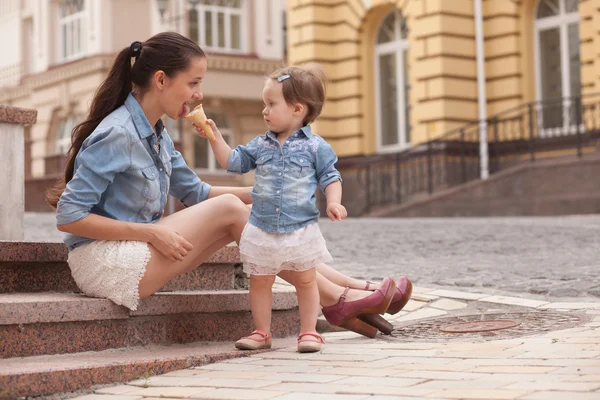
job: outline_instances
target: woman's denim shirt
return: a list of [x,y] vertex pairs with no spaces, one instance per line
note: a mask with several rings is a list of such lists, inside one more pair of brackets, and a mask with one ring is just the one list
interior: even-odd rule
[[[160,119],[155,128],[160,133],[160,154],[153,150],[156,136],[137,100],[130,94],[123,105],[107,116],[84,142],[76,158],[73,178],[68,182],[57,206],[56,218],[59,225],[71,223],[82,219],[91,213],[121,221],[141,223],[153,223],[160,220],[169,193],[187,206],[192,205],[207,199],[211,186],[201,181],[195,172],[187,166],[180,152],[176,150]],[[70,250],[94,240],[67,233],[64,240]]]
[[282,147],[273,133],[269,132],[254,139],[245,146],[239,146],[232,151],[228,161],[227,170],[234,173],[245,173],[252,169],[256,169],[256,181],[251,194],[253,204],[249,222],[264,231],[272,233],[280,233],[291,232],[318,220],[319,212],[316,206],[315,194],[317,186],[324,192],[328,185],[342,179],[334,165],[337,161],[337,157],[332,148],[324,139],[312,133],[310,126],[306,126],[290,136]]

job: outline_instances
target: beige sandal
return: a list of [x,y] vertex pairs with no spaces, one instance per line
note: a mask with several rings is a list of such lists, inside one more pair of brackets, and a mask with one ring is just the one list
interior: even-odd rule
[[[304,332],[299,335],[298,340],[298,346],[297,351],[301,353],[305,353],[316,352],[321,350],[321,344],[324,344],[325,342],[322,336],[316,332]],[[311,339],[313,338],[304,340],[303,337],[310,336],[318,340]]]
[[[271,341],[272,335],[259,330],[255,330],[248,336],[242,338],[235,343],[235,348],[242,350],[249,350],[270,349],[272,344]],[[256,334],[262,336],[262,340],[257,339],[250,337]]]

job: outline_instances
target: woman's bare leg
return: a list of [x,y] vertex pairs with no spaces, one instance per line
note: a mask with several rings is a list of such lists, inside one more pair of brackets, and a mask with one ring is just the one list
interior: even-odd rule
[[156,223],[166,225],[174,229],[194,247],[182,261],[172,261],[164,256],[150,244],[151,259],[146,267],[146,272],[139,284],[139,296],[143,299],[153,294],[173,278],[197,266],[220,248],[234,240],[239,243],[242,231],[248,219],[250,210],[240,199],[232,195],[221,195],[180,211],[162,219]]
[[[322,307],[326,307],[334,305],[338,303],[340,298],[345,291],[345,287],[339,285],[331,281],[322,275],[317,270],[316,277],[317,285],[320,298],[320,304]],[[346,300],[351,301],[358,300],[368,296],[371,292],[360,290],[349,290]],[[287,282],[295,286],[297,277],[290,271],[281,271],[278,275]]]
[[[317,272],[322,275],[327,279],[332,282],[340,286],[345,287],[349,287],[355,289],[365,289],[366,285],[366,281],[354,279],[336,270],[328,265],[324,263],[318,263],[316,266]],[[371,285],[369,289],[375,290],[377,286]]]

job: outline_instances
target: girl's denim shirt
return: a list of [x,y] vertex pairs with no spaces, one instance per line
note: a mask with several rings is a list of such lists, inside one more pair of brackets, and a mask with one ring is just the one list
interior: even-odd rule
[[284,233],[294,231],[318,220],[319,212],[316,206],[315,194],[317,186],[324,192],[328,185],[342,179],[334,165],[337,161],[337,157],[332,148],[324,139],[312,133],[310,126],[306,126],[290,136],[282,147],[272,131],[257,137],[245,146],[239,146],[233,150],[229,158],[227,168],[229,172],[242,174],[256,168],[256,181],[251,194],[253,204],[249,222],[264,231],[272,233]]
[[[160,152],[155,151],[156,136],[140,105],[133,95],[129,94],[124,104],[107,116],[84,142],[76,158],[73,178],[67,183],[66,188],[58,203],[56,215],[57,224],[68,224],[82,219],[91,213],[121,221],[141,223],[153,223],[160,220],[169,193],[187,206],[192,205],[207,199],[211,186],[200,180],[196,173],[187,166],[180,152],[176,150],[160,119],[154,128],[161,133],[159,138]],[[94,240],[67,233],[64,240],[70,250]]]

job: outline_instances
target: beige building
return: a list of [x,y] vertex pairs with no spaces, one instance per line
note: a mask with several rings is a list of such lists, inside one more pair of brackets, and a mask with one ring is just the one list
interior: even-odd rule
[[[142,41],[161,31],[173,30],[189,36],[198,42],[208,54],[209,68],[203,87],[204,97],[203,103],[208,115],[216,120],[231,145],[245,143],[265,130],[262,114],[262,87],[265,75],[284,63],[284,3],[280,0],[0,0],[0,34],[3,38],[3,58],[0,62],[0,104],[38,109],[37,123],[28,129],[30,159],[26,167],[30,187],[38,194],[61,171],[72,128],[85,115],[94,92],[106,75],[116,53],[136,39]],[[193,134],[190,122],[166,120],[168,130],[189,164],[206,180],[213,183],[241,184],[253,178],[228,175],[219,169],[206,141]],[[32,201],[32,190],[27,190],[28,209],[44,209],[39,195]]]
[[[564,103],[573,104],[569,99],[600,91],[600,0],[316,0],[289,0],[288,4],[289,44],[289,63],[319,62],[325,65],[331,82],[328,92],[328,102],[315,129],[332,144],[340,156],[348,156],[395,152],[436,137],[480,118],[486,118],[526,103],[563,97]],[[541,132],[572,125],[573,113],[559,108],[538,115]],[[478,71],[478,40],[481,45],[481,67]],[[481,31],[477,30],[477,20],[481,21]],[[476,13],[477,2],[482,12]]]

